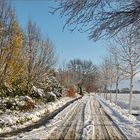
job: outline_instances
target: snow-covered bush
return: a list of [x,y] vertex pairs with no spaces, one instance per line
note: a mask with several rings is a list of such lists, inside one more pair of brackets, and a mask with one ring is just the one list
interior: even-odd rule
[[46,96],[46,100],[47,102],[51,102],[56,101],[57,97],[56,96],[53,92],[48,92]]
[[27,96],[20,96],[20,101],[18,105],[20,109],[20,110],[25,111],[32,109],[36,107],[35,104],[36,106],[35,102],[31,97]]
[[59,92],[53,92],[59,100],[60,97],[62,97],[62,94]]
[[18,110],[17,102],[15,98],[5,97],[1,97],[0,100],[0,106],[1,114],[2,114],[7,110]]
[[34,85],[31,90],[31,96],[35,98],[42,98],[44,95],[44,90],[39,88],[36,88]]
[[61,92],[60,89],[61,87],[59,83],[54,76],[50,76],[46,77],[45,81],[41,83],[39,83],[38,87],[39,87],[44,90],[45,93],[53,91],[56,92]]
[[4,82],[1,86],[1,90],[0,88],[1,92],[0,96],[2,97],[4,96],[8,96],[12,95],[12,89],[10,85],[5,82],[5,84]]
[[[39,87],[43,90],[44,90],[45,97],[48,98],[48,92],[53,92],[54,95],[55,93],[56,98],[58,98],[62,97],[62,86],[61,88],[60,84],[56,78],[57,77],[55,77],[51,75],[47,76],[49,77],[46,77],[45,81],[41,83],[38,84],[38,88]],[[51,100],[49,99],[48,99],[49,101]]]
[[26,117],[19,119],[16,121],[16,125],[22,125],[27,122],[33,119],[31,119],[31,118],[26,116]]
[[2,86],[0,90],[0,94],[1,92],[0,96],[3,97],[14,97],[19,96],[26,95],[27,91],[26,92],[26,87],[24,85],[23,81],[16,80],[18,81],[15,81],[10,85],[7,83],[6,82],[2,84]]
[[28,96],[18,96],[14,97],[1,97],[0,100],[0,114],[4,114],[2,113],[12,110],[10,111],[15,110],[20,110],[24,111],[32,109],[36,107],[35,101],[30,97]]
[[53,75],[49,75],[45,78],[45,80],[39,82],[41,83],[37,83],[34,85],[32,85],[32,87],[29,94],[28,92],[27,94],[27,88],[25,83],[21,80],[22,81],[18,80],[16,81],[11,85],[4,83],[3,87],[0,92],[0,114],[2,114],[8,110],[17,110],[26,111],[34,108],[38,104],[45,102],[52,102],[61,97],[62,97],[62,88],[59,83]]

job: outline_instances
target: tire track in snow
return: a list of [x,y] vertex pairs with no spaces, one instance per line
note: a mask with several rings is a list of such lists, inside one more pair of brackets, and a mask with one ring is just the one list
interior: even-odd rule
[[56,138],[60,139],[61,136],[61,139],[65,139],[64,138],[68,130],[71,125],[72,124],[68,122],[72,122],[70,121],[74,120],[74,116],[76,115],[77,111],[79,108],[80,104],[75,104],[71,110],[72,111],[67,112],[67,111],[66,109],[64,113],[67,113],[66,117],[62,118],[61,122],[60,123],[53,132],[53,134],[52,132],[49,136],[49,139],[56,139]]
[[79,109],[77,112],[80,112],[76,114],[72,121],[72,124],[67,133],[65,137],[65,139],[79,139],[82,134],[82,129],[84,125],[83,120],[84,120],[84,116],[83,112],[84,114],[84,109],[87,101],[84,101],[83,103],[82,101]]
[[84,112],[84,124],[83,131],[81,132],[83,132],[81,137],[79,138],[82,139],[93,139],[94,131],[94,126],[92,112],[92,108],[91,103],[93,102],[92,97],[92,96],[87,97],[89,98],[87,103],[86,104]]
[[[65,112],[67,114],[67,113],[70,114],[71,115],[66,115],[69,117],[67,119],[63,119],[62,122],[63,123],[59,125],[49,137],[49,139],[62,139],[60,140],[65,139],[75,139],[76,134],[76,130],[78,130],[77,127],[77,123],[79,119],[79,113],[83,111],[83,107],[84,107],[87,101],[85,99],[81,99],[77,104],[76,107],[72,107],[74,108],[74,110],[69,107],[68,108]],[[80,123],[81,126],[78,128],[80,129],[82,128],[82,124]],[[69,108],[69,113],[67,111]],[[83,123],[83,120],[80,121]],[[83,116],[82,114],[81,116]],[[60,130],[61,128],[61,132]],[[76,105],[76,102],[75,103]]]
[[66,103],[66,104],[54,111],[50,114],[48,114],[38,121],[29,126],[25,127],[26,128],[22,128],[15,130],[14,130],[10,132],[1,133],[0,135],[0,139],[2,139],[8,137],[12,137],[12,136],[28,132],[34,129],[36,129],[43,126],[44,124],[48,123],[50,119],[54,118],[58,113],[62,111],[67,107],[76,101],[82,98],[80,97],[79,97],[75,99]]
[[96,99],[95,100],[96,103],[94,104],[95,106],[94,108],[97,115],[94,116],[96,116],[97,124],[95,124],[95,129],[96,127],[95,134],[95,139],[108,139],[119,140],[126,139],[126,136],[125,138],[123,134],[122,136],[122,134],[114,124],[114,122],[108,118],[108,117],[105,113],[103,109],[101,108],[99,103],[98,103]]
[[[82,140],[87,139],[91,139],[98,140],[96,139],[108,140],[113,139],[111,140],[126,139],[119,130],[109,118],[105,113],[96,99],[94,95],[90,94],[92,95],[86,95],[84,96],[80,99],[74,102],[65,108],[60,112],[53,118],[41,128],[39,128],[30,132],[24,133],[23,132],[24,136],[23,135],[22,139],[57,139],[61,140],[66,139],[78,139]],[[19,139],[19,138],[20,137],[16,138]]]
[[94,138],[97,139],[103,139],[101,140],[107,139],[107,140],[111,139],[105,126],[103,119],[104,116],[103,115],[100,111],[99,105],[95,98],[94,96],[94,103],[95,101],[94,105],[93,109],[94,107],[94,115],[95,113],[94,117],[95,116],[94,120],[95,124],[94,123],[95,129],[95,133]]

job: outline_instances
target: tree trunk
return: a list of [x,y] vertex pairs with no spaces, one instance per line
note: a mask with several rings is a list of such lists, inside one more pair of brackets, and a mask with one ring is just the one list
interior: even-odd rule
[[107,96],[105,98],[107,101],[108,97],[107,85],[105,85],[104,90],[105,95]]
[[7,61],[3,69],[0,80],[0,87],[2,87],[3,86],[6,79],[6,76],[8,67],[8,63]]
[[106,100],[108,100],[108,92],[106,92]]
[[112,102],[112,93],[111,88],[112,90],[112,83],[110,86],[110,102]]
[[118,95],[118,88],[119,82],[118,84],[118,79],[117,77],[116,86],[116,94],[115,101],[115,105],[117,105]]
[[78,91],[80,95],[83,95],[83,90],[82,86],[83,86],[80,82],[78,85]]
[[133,113],[132,112],[132,101],[133,89],[133,75],[131,75],[130,84],[130,90],[129,103],[129,114]]
[[104,99],[106,99],[106,95],[104,91],[103,90]]

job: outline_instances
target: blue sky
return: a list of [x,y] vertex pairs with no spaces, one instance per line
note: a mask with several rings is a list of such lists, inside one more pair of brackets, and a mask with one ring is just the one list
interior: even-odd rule
[[63,26],[65,22],[65,18],[60,18],[59,12],[58,12],[54,15],[52,15],[48,12],[51,10],[49,6],[54,7],[55,3],[49,1],[51,0],[11,0],[13,1],[13,5],[16,11],[17,17],[20,24],[23,28],[25,28],[28,21],[28,19],[30,19],[37,24],[40,28],[42,32],[45,37],[49,37],[53,42],[55,47],[58,59],[58,63],[62,63],[64,61],[68,62],[66,61],[76,58],[91,60],[92,60],[94,64],[98,64],[102,62],[102,57],[106,55],[106,51],[105,47],[107,43],[105,40],[101,40],[97,42],[88,39],[88,34],[86,33],[80,33],[77,31],[71,32],[66,28],[63,33]]

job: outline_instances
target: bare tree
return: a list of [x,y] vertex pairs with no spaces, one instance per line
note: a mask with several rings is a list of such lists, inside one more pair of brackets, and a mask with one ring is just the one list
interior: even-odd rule
[[37,53],[38,48],[40,45],[39,46],[40,42],[40,32],[38,27],[29,20],[28,23],[27,27],[27,31],[26,40],[25,38],[27,49],[26,47],[27,61],[27,91],[29,94],[32,87],[32,84],[31,84],[33,76],[32,75],[34,67],[35,62],[34,64],[35,57]]
[[111,94],[112,87],[114,80],[114,69],[111,57],[110,56],[108,57],[103,58],[103,62],[102,63],[100,73],[100,80],[102,84],[103,82],[104,87],[103,88],[105,89],[103,89],[106,94],[106,98],[107,100],[108,92],[109,90],[110,92],[110,103],[112,99]]
[[132,98],[133,92],[134,80],[133,82],[135,75],[139,72],[140,60],[140,47],[139,43],[134,40],[133,36],[126,37],[123,33],[123,37],[119,38],[116,40],[119,45],[116,49],[116,51],[118,54],[120,58],[122,63],[121,64],[119,68],[123,71],[124,76],[130,79],[130,89],[129,106],[129,113],[133,112],[132,111]]
[[66,59],[65,61],[64,59],[61,63],[61,65],[59,67],[58,71],[57,78],[61,85],[64,85],[62,86],[67,87],[69,85],[68,82],[69,77],[68,79],[69,76],[67,75],[69,75],[67,69]]
[[36,85],[45,81],[47,76],[48,76],[48,74],[53,68],[56,63],[56,59],[54,49],[52,42],[48,39],[46,41],[42,41],[39,46],[36,52],[36,55],[34,55],[34,62],[31,63],[34,63],[32,75],[33,77],[32,83]]
[[25,43],[26,47],[24,51],[25,51],[27,59],[27,92],[30,93],[30,91],[33,85],[38,83],[40,81],[41,83],[41,79],[43,82],[47,75],[47,72],[53,67],[56,62],[55,53],[54,55],[54,50],[52,42],[48,39],[46,41],[41,38],[41,36],[39,28],[29,20],[27,28],[27,34],[25,40],[26,41]]
[[81,31],[88,31],[91,39],[95,39],[96,40],[103,36],[107,34],[108,35],[110,34],[111,36],[117,33],[125,27],[127,27],[130,29],[129,27],[133,28],[132,32],[137,35],[139,34],[140,24],[139,25],[140,17],[140,1],[138,0],[123,0],[125,1],[119,0],[54,0],[58,2],[58,7],[53,9],[53,13],[55,13],[55,11],[60,10],[62,16],[67,18],[66,22],[64,26],[71,26],[71,30],[73,31],[73,30],[77,29]]
[[93,64],[91,61],[82,60],[78,59],[73,59],[75,60],[71,60],[68,64],[68,70],[72,75],[71,77],[73,82],[74,82],[75,85],[79,84],[78,85],[80,90],[82,93],[82,87],[87,88],[90,93],[91,88],[93,90],[95,90],[95,86],[94,88],[92,87],[96,85],[92,84],[93,81],[93,84],[96,80],[95,79],[97,78],[95,78],[97,74],[97,67],[94,65]]
[[0,54],[2,54],[2,48],[6,46],[7,44],[7,42],[10,36],[11,36],[11,31],[10,33],[12,26],[12,24],[15,19],[15,15],[14,11],[11,6],[11,2],[8,0],[0,0]]
[[123,81],[124,76],[123,78],[123,73],[121,69],[120,68],[121,64],[122,66],[121,61],[119,56],[119,52],[117,51],[117,47],[112,43],[111,43],[108,48],[109,52],[111,56],[113,66],[114,70],[113,71],[114,75],[115,89],[116,95],[115,100],[115,104],[117,104],[118,95],[119,91],[119,84],[122,79]]
[[7,68],[7,58],[8,60],[11,55],[11,50],[12,52],[11,48],[9,51],[5,52],[5,51],[9,45],[11,39],[13,35],[13,24],[15,20],[15,16],[14,11],[11,7],[11,5],[10,1],[6,0],[0,0],[0,84],[3,84],[4,76],[6,74]]

